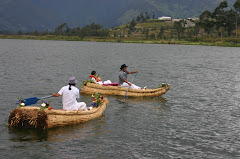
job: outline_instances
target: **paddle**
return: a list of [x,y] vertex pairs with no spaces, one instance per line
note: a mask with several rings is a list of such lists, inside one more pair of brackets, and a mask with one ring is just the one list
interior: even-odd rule
[[[127,90],[125,95],[124,95],[123,99],[125,99],[128,92],[131,86],[129,86]],[[131,82],[131,85],[133,83],[134,79],[138,73],[139,72],[136,72],[134,77]]]
[[29,105],[36,104],[39,100],[49,98],[53,96],[51,95],[52,96],[48,96],[40,98],[34,97],[24,99],[21,101],[25,103],[26,102],[25,106]]

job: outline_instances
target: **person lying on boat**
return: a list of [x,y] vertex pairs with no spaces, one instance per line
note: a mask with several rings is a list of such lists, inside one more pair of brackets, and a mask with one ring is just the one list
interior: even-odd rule
[[92,71],[90,76],[89,77],[96,83],[100,84],[101,85],[106,84],[110,84],[113,83],[109,80],[103,82],[100,77],[96,75],[96,71]]
[[80,96],[79,90],[76,86],[77,81],[75,77],[76,76],[71,76],[68,81],[69,85],[62,87],[58,93],[52,94],[52,96],[57,97],[62,96],[62,102],[64,111],[65,110],[71,110],[69,111],[78,110],[88,110],[88,109],[85,102],[77,102],[77,98],[81,97]]
[[130,88],[137,89],[146,89],[146,87],[142,88],[138,86],[135,86],[137,85],[131,83],[127,81],[127,75],[129,74],[133,74],[138,72],[139,71],[132,72],[128,72],[127,69],[128,65],[127,67],[126,64],[122,64],[124,65],[121,65],[119,75],[119,85],[123,87],[129,87],[130,85]]

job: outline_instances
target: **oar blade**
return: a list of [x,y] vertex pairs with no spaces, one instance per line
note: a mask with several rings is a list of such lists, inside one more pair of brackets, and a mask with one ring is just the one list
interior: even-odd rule
[[32,98],[27,98],[23,100],[22,101],[22,102],[26,102],[25,106],[31,105],[34,104],[35,104],[39,101],[37,100],[41,100],[39,98],[35,97],[30,97]]

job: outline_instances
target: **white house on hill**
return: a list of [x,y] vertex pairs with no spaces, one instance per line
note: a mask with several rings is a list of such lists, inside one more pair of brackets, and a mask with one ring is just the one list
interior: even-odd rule
[[172,17],[162,16],[163,17],[158,17],[158,20],[171,21],[172,19]]

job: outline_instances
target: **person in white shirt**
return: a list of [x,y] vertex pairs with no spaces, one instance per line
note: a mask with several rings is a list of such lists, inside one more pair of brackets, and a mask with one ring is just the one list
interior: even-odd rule
[[62,87],[60,91],[58,93],[52,94],[52,96],[57,97],[62,96],[62,102],[64,111],[65,110],[71,110],[69,111],[76,110],[88,110],[85,102],[77,102],[77,98],[81,97],[80,96],[79,89],[76,87],[75,86],[77,82],[75,76],[71,76],[69,79],[69,85]]

